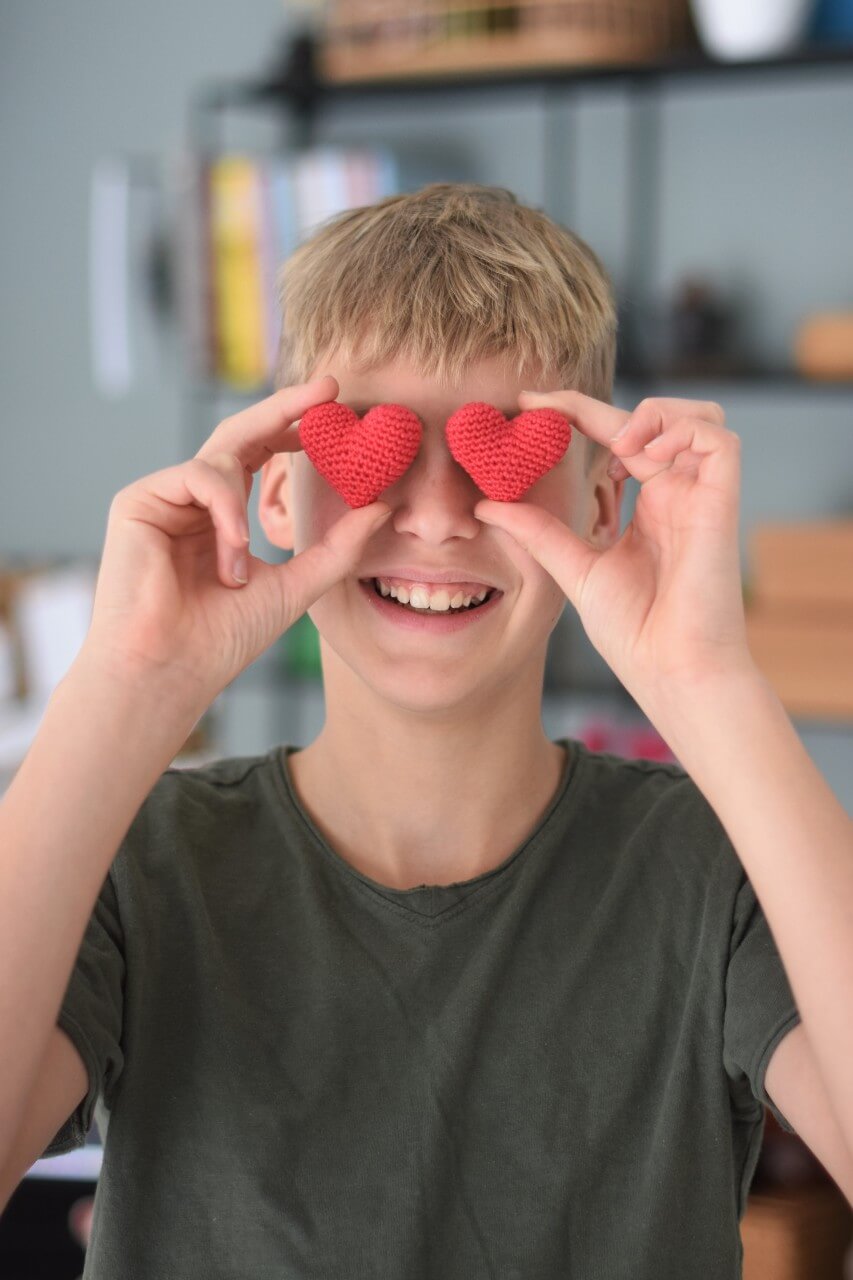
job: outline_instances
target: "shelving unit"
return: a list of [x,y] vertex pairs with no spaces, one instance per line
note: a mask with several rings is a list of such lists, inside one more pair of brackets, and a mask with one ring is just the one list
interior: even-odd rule
[[[675,382],[697,388],[713,385],[746,390],[769,390],[838,396],[853,394],[853,381],[819,382],[802,377],[793,369],[748,368],[732,375],[704,374],[690,377],[644,366],[637,356],[636,316],[655,278],[661,156],[661,91],[672,82],[692,80],[721,86],[785,77],[804,80],[830,76],[853,80],[853,46],[810,46],[776,59],[719,62],[697,51],[646,63],[542,67],[469,74],[434,74],[345,82],[324,82],[319,74],[316,42],[310,34],[286,41],[275,69],[259,80],[204,84],[191,100],[188,127],[190,146],[196,156],[212,158],[221,153],[226,112],[272,110],[288,123],[289,146],[298,149],[314,146],[326,106],[415,96],[427,99],[452,92],[475,96],[488,89],[511,93],[538,91],[545,129],[545,167],[552,172],[554,137],[547,124],[552,106],[569,102],[578,91],[593,84],[616,83],[625,88],[630,104],[628,196],[632,210],[625,291],[636,310],[627,309],[620,327],[616,380],[630,384],[643,396]],[[216,397],[259,398],[272,388],[245,394],[218,381],[197,382],[190,386],[188,415],[192,424]]]
[[[806,404],[811,396],[835,403],[853,395],[853,380],[827,382],[808,379],[791,367],[742,367],[736,374],[706,373],[696,375],[644,365],[638,357],[637,324],[657,278],[663,159],[663,101],[666,87],[687,82],[710,86],[722,93],[729,87],[784,81],[799,83],[853,82],[853,46],[812,46],[773,60],[718,62],[697,51],[646,63],[541,67],[459,74],[428,74],[345,82],[326,82],[319,73],[316,40],[308,34],[285,42],[271,71],[257,80],[209,83],[201,86],[190,102],[188,128],[191,149],[200,159],[213,160],[227,150],[224,144],[232,113],[272,113],[274,123],[281,122],[281,148],[296,151],[317,144],[326,112],[343,104],[355,114],[362,103],[428,103],[450,93],[474,101],[485,92],[533,96],[542,120],[544,208],[559,220],[560,209],[547,173],[567,158],[558,148],[565,138],[554,126],[554,108],[568,106],[572,112],[591,85],[612,85],[624,91],[628,112],[626,196],[631,212],[622,292],[629,300],[620,317],[616,380],[625,398],[637,399],[653,393],[722,399],[731,395],[796,397]],[[212,427],[217,402],[248,403],[272,392],[272,385],[245,392],[215,379],[188,384],[188,452],[194,452]],[[601,691],[602,704],[631,710],[625,694],[617,687],[611,692]],[[278,688],[280,676],[267,671]],[[292,690],[283,690],[282,697],[292,700]]]

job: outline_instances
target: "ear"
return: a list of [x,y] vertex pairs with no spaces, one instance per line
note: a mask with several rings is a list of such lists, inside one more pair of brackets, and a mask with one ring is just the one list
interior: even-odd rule
[[292,551],[294,544],[293,493],[293,468],[294,454],[290,452],[281,452],[273,455],[261,468],[261,485],[258,503],[259,520],[266,536],[272,545]]
[[593,524],[588,536],[593,545],[602,550],[609,548],[619,539],[620,533],[622,499],[624,492],[625,478],[615,481],[604,473],[595,477],[592,503],[595,514]]

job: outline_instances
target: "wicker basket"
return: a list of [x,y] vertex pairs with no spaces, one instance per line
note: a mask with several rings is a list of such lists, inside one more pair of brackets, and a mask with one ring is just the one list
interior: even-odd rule
[[647,61],[681,49],[698,47],[687,0],[564,0],[548,3],[537,0],[518,0],[513,4],[498,4],[477,0],[454,4],[443,0],[328,0],[319,45],[320,70],[327,81],[346,82],[438,75],[484,73],[519,69],[598,64],[630,64]]

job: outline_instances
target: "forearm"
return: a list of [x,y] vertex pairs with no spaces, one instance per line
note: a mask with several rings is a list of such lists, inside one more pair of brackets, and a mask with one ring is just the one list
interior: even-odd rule
[[87,922],[110,865],[140,805],[187,739],[198,717],[170,690],[112,676],[82,653],[53,693],[32,745],[0,803],[0,1161],[2,1165],[63,998]]
[[853,1150],[853,823],[807,753],[776,693],[757,669],[728,680],[718,679],[660,697],[652,718],[677,757],[717,813],[751,881],[769,923],[839,1126]]

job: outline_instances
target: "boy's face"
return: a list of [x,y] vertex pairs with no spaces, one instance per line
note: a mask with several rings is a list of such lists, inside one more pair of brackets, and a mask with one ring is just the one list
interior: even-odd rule
[[[554,378],[519,382],[498,357],[482,360],[452,390],[442,389],[401,359],[366,373],[355,374],[332,357],[319,362],[310,379],[331,373],[339,383],[338,400],[363,414],[374,404],[400,403],[417,413],[423,425],[422,444],[411,467],[380,495],[393,513],[367,544],[358,571],[326,592],[308,611],[324,643],[340,661],[323,651],[327,682],[331,663],[340,676],[340,662],[384,700],[413,711],[471,710],[483,697],[495,698],[528,679],[538,689],[547,640],[565,605],[565,596],[550,575],[505,532],[477,521],[473,507],[485,496],[449,452],[444,431],[449,416],[465,402],[486,401],[512,417],[521,412],[517,399],[520,389],[555,390],[560,386]],[[264,531],[272,544],[299,552],[323,537],[326,530],[349,509],[341,496],[317,472],[304,452],[275,454],[263,468],[259,512]],[[574,427],[571,444],[560,462],[521,497],[546,509],[595,546],[606,547],[618,538],[622,485],[605,476],[606,456],[588,476],[584,471],[586,443]],[[499,588],[500,595],[483,614],[450,631],[427,622],[415,629],[399,623],[395,614],[414,615],[391,603],[377,609],[372,578],[391,576],[401,567],[457,574],[459,582],[478,582]]]

